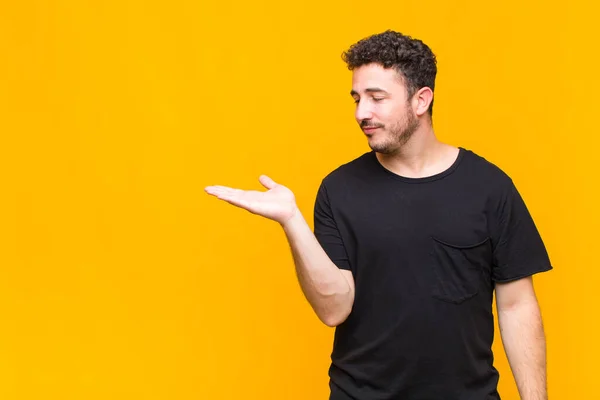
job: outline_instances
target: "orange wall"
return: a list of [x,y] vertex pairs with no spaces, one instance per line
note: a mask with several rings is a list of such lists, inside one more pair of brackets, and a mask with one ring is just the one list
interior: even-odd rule
[[[548,246],[555,270],[536,279],[548,337],[550,395],[555,399],[584,399],[594,393],[599,352],[596,332],[598,259],[595,255],[598,222],[597,112],[599,105],[597,6],[590,1],[552,2],[511,0],[497,3],[474,1],[380,2],[316,1],[286,2],[148,1],[4,1],[0,7],[0,183],[0,399],[326,399],[331,330],[319,324],[299,290],[285,238],[277,225],[208,197],[202,189],[212,183],[260,189],[257,179],[263,172],[293,189],[310,222],[316,188],[325,173],[369,149],[353,118],[350,76],[339,56],[355,40],[390,27],[424,39],[438,55],[439,69],[434,127],[442,140],[474,150],[508,171],[518,185]],[[495,344],[503,399],[518,399],[499,340]]]

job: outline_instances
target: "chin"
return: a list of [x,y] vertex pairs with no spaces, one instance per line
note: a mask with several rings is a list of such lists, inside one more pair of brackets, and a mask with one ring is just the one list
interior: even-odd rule
[[369,147],[374,151],[378,153],[385,154],[389,154],[393,153],[393,149],[389,146],[380,146],[369,144]]
[[368,141],[368,143],[369,147],[374,151],[378,153],[385,154],[389,154],[393,152],[393,146],[392,146],[388,143],[380,141],[375,140],[371,137]]

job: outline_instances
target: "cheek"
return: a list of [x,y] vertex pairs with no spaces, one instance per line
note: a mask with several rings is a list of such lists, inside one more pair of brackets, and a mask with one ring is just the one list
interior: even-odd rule
[[402,116],[396,108],[389,104],[379,104],[373,109],[373,114],[375,118],[382,122],[391,122],[396,120]]
[[409,113],[413,113],[411,109],[405,105],[400,106],[396,105],[393,110],[390,110],[388,114],[390,118],[395,120],[400,121],[406,120],[409,116]]

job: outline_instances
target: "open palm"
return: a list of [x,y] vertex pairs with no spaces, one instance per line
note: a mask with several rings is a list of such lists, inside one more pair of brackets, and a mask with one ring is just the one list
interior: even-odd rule
[[204,189],[207,193],[238,207],[245,209],[252,213],[283,223],[292,217],[296,210],[295,196],[291,190],[282,185],[276,183],[269,177],[262,175],[259,179],[260,183],[269,190],[264,192],[249,190],[244,190],[222,186],[209,186]]

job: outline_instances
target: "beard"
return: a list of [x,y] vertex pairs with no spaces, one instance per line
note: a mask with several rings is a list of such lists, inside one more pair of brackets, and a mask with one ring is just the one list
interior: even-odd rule
[[[373,140],[374,139],[369,140],[369,145],[372,150],[379,153],[389,155],[398,152],[410,139],[421,124],[412,111],[411,107],[407,107],[405,111],[405,117],[397,121],[388,128],[384,126],[379,125],[383,131],[389,133],[384,137],[377,141]],[[360,125],[369,126],[373,126],[366,123]]]

